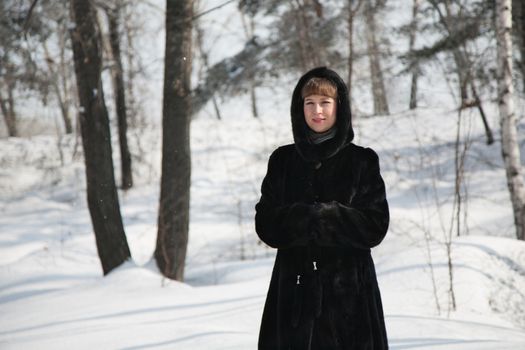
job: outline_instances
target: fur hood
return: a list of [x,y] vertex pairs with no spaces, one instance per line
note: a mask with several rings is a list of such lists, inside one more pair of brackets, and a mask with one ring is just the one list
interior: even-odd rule
[[[351,120],[351,112],[347,86],[339,75],[335,72],[325,67],[319,67],[311,70],[302,76],[295,87],[292,98],[291,107],[291,118],[294,140],[296,149],[303,159],[313,162],[322,161],[331,157],[353,140],[354,136]],[[324,78],[334,83],[337,87],[338,97],[337,97],[336,134],[333,138],[317,145],[310,142],[309,135],[309,128],[305,121],[303,109],[303,99],[301,95],[301,91],[306,82],[314,77]]]

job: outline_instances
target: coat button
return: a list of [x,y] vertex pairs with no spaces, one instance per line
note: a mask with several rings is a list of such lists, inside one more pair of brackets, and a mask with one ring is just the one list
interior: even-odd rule
[[321,168],[322,164],[321,162],[317,162],[315,165],[315,169],[317,170]]

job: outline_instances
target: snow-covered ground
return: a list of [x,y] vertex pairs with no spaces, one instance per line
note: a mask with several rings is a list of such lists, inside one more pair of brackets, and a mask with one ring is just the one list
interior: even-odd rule
[[[276,146],[292,142],[288,112],[291,88],[288,84],[258,90],[260,119],[252,118],[247,95],[221,102],[222,121],[215,120],[212,108],[203,109],[192,123],[192,177],[190,239],[184,283],[164,279],[150,259],[155,246],[160,168],[160,129],[153,119],[160,120],[160,98],[162,41],[157,22],[147,21],[157,41],[144,39],[145,61],[152,77],[141,88],[151,119],[145,129],[129,131],[133,158],[135,188],[119,196],[132,260],[103,278],[85,198],[85,181],[81,145],[73,137],[37,136],[27,139],[0,139],[0,349],[256,349],[259,324],[275,253],[258,241],[253,225],[254,209],[269,155]],[[436,78],[439,71],[422,78],[420,108],[415,111],[404,111],[407,77],[394,77],[393,116],[355,119],[356,143],[374,148],[379,154],[391,210],[391,225],[385,241],[373,251],[384,307],[391,349],[525,349],[525,243],[515,240],[509,197],[498,142],[487,147],[480,119],[475,110],[462,111],[460,128],[461,149],[467,144],[461,220],[461,237],[456,237],[456,221],[452,221],[454,210],[455,150],[458,116],[445,83]],[[243,34],[234,5],[224,7],[203,19],[202,25],[214,31],[205,41],[213,64],[242,46]],[[499,135],[497,106],[487,103],[486,111],[495,135]],[[522,149],[522,164],[525,164],[525,120],[519,126]],[[204,1],[201,10],[218,5],[223,1]],[[371,103],[366,95],[356,98],[364,108]],[[160,1],[152,17],[163,16]],[[452,271],[447,258],[447,241],[450,245]],[[519,114],[524,115],[524,107],[518,100]],[[455,305],[453,310],[450,275]]]
[[[85,185],[81,154],[73,156],[74,139],[62,139],[63,165],[60,160],[56,138],[48,136],[20,139],[0,140],[0,349],[255,349],[260,319],[275,252],[259,243],[253,227],[254,207],[269,153],[277,145],[291,141],[289,120],[284,106],[278,113],[268,108],[260,120],[253,119],[238,100],[227,107],[237,113],[220,122],[204,114],[192,123],[193,176],[192,181],[190,239],[185,284],[163,279],[150,260],[155,243],[158,190],[159,130],[155,128],[140,133],[140,143],[148,150],[136,163],[136,188],[120,195],[127,236],[134,260],[102,278],[84,193]],[[374,147],[380,156],[392,212],[391,229],[384,242],[373,251],[383,298],[391,349],[525,349],[525,243],[512,238],[512,220],[498,146],[486,146],[475,114],[464,116],[473,120],[466,163],[469,199],[466,219],[470,234],[452,239],[453,283],[456,311],[451,308],[445,239],[450,227],[454,173],[453,172],[456,113],[438,109],[422,109],[387,117],[358,120],[358,143]],[[132,138],[136,155],[139,140]]]

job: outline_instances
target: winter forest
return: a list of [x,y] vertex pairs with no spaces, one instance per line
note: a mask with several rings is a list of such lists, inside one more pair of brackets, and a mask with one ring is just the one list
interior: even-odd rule
[[260,323],[276,252],[261,241],[255,232],[254,217],[270,155],[278,146],[293,143],[290,116],[291,93],[300,76],[313,67],[327,66],[340,74],[348,86],[356,144],[373,148],[378,154],[390,209],[390,225],[385,239],[372,250],[383,306],[390,349],[525,349],[525,2],[521,0],[165,0],[0,0],[0,349],[256,349]]

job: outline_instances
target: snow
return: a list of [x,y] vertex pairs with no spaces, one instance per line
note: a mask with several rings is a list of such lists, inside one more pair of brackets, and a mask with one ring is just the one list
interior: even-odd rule
[[[133,259],[103,278],[86,205],[82,159],[71,156],[74,142],[63,142],[64,166],[57,161],[56,146],[51,136],[1,140],[3,165],[0,207],[0,348],[5,349],[148,349],[255,349],[259,325],[275,252],[258,242],[253,227],[254,207],[269,153],[276,145],[291,142],[289,121],[267,108],[259,121],[248,114],[218,121],[203,114],[191,124],[193,165],[190,236],[185,283],[167,280],[159,274],[151,257],[155,246],[158,181],[144,182],[120,197],[126,231]],[[383,119],[377,118],[360,120],[360,142],[374,147],[380,155],[392,211],[392,226],[386,239],[373,253],[384,304],[387,328],[392,349],[519,349],[525,347],[525,313],[523,291],[525,287],[525,243],[512,239],[512,218],[508,202],[503,169],[476,162],[475,150],[480,147],[493,163],[500,164],[498,152],[479,142],[471,147],[469,220],[470,235],[452,239],[452,257],[457,311],[450,310],[448,294],[448,272],[443,235],[437,212],[449,221],[453,175],[450,171],[455,122],[454,113],[436,109],[418,111],[417,117],[402,113],[391,118],[386,138]],[[443,176],[436,185],[442,206],[436,209],[433,198],[420,195],[415,203],[415,190],[424,194],[433,173],[430,168],[438,163]],[[158,152],[157,129],[143,132],[143,141],[152,143],[152,152]],[[415,170],[421,154],[431,152],[434,160]],[[139,163],[137,172],[158,174],[158,167],[146,170],[150,163]],[[413,143],[416,117],[418,137],[422,139],[421,151]],[[503,228],[504,232],[486,231],[486,227]],[[431,240],[425,242],[425,229],[431,233]],[[482,179],[473,180],[478,171]],[[432,277],[437,287],[434,294]],[[486,196],[473,195],[491,192]]]
[[[276,146],[292,142],[288,110],[292,86],[287,84],[257,90],[261,118],[251,117],[248,95],[221,102],[222,121],[217,121],[210,105],[197,115],[191,125],[192,168],[190,235],[184,283],[162,278],[151,259],[155,247],[160,173],[160,128],[152,119],[144,129],[130,130],[129,142],[134,158],[134,188],[119,196],[126,234],[133,258],[103,278],[86,201],[82,151],[74,137],[41,135],[28,139],[16,138],[0,139],[0,349],[256,349],[258,330],[276,251],[258,242],[253,223],[254,207],[270,153]],[[372,250],[383,300],[390,349],[498,349],[525,349],[525,243],[514,239],[513,222],[499,142],[487,147],[477,111],[463,111],[460,138],[469,145],[465,161],[465,182],[469,193],[463,204],[461,236],[457,237],[453,222],[454,154],[458,117],[444,83],[436,79],[437,74],[422,81],[424,106],[412,112],[397,108],[393,116],[355,119],[356,143],[374,148],[379,155],[391,210],[391,225],[385,241]],[[222,59],[244,45],[239,15],[233,3],[202,19],[202,25],[213,27],[213,36],[206,39],[212,63]],[[153,80],[143,85],[152,116],[160,116],[160,67],[162,46],[157,22],[148,22],[158,41],[143,39]],[[451,306],[446,243],[450,242],[456,311]],[[487,104],[485,109],[494,132],[498,136],[497,105]],[[221,4],[219,0],[204,2],[201,11]],[[117,138],[113,136],[115,164],[119,164]],[[162,16],[161,7],[153,8],[154,16]],[[520,133],[523,158],[525,133]],[[356,100],[367,100],[365,94]]]

